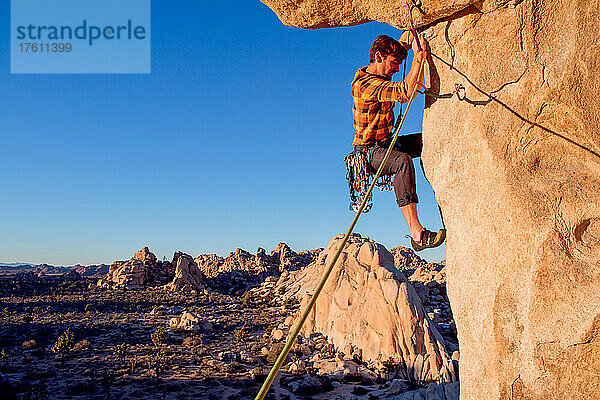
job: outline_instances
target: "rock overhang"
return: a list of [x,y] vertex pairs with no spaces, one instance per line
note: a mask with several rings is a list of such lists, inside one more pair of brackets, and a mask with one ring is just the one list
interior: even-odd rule
[[[388,1],[384,0],[260,0],[276,13],[279,18],[285,25],[309,29],[329,28],[351,26],[374,21],[385,23],[400,29],[406,29],[410,27],[410,23],[406,9],[405,0]],[[472,7],[483,12],[487,12],[503,6],[509,3],[517,3],[521,1],[493,0],[484,1],[478,0],[407,0],[411,8],[413,21],[416,27],[426,26]]]

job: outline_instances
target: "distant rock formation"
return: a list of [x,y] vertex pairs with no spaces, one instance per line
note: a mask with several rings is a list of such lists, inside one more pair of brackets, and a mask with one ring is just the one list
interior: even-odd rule
[[311,263],[322,249],[308,250],[296,253],[285,243],[279,243],[275,250],[268,255],[264,249],[259,247],[255,255],[239,248],[225,258],[212,254],[199,255],[194,260],[207,278],[211,286],[229,293],[245,290],[250,286],[260,283],[268,276],[279,276],[282,271],[290,271],[297,270]]
[[209,286],[228,293],[234,293],[247,290],[251,286],[258,284],[270,276],[279,276],[282,271],[296,270],[310,264],[316,257],[320,249],[295,253],[284,243],[280,243],[274,251],[269,255],[260,247],[255,256],[242,249],[237,249],[225,258],[212,254],[200,255],[194,259],[190,256],[182,252],[175,252],[172,261],[158,261],[155,255],[146,247],[140,250],[129,261],[115,261],[110,267],[107,274],[96,283],[101,287],[115,287],[138,288],[164,285],[167,290],[203,290]]
[[60,276],[60,279],[64,281],[78,281],[83,279],[81,275],[75,270],[69,270],[69,271],[65,273]]
[[88,278],[100,278],[107,274],[110,266],[104,264],[84,266],[79,264],[72,266],[56,266],[43,263],[35,265],[27,264],[4,265],[0,265],[0,276],[8,277],[15,276],[20,272],[31,272],[39,278],[48,279],[57,278],[69,272],[74,270],[83,277]]
[[109,270],[110,266],[105,264],[100,264],[98,265],[92,265],[84,266],[78,265],[74,267],[77,272],[83,277],[96,278],[100,278],[107,274]]
[[14,275],[14,279],[18,281],[27,282],[36,282],[39,277],[38,278],[37,274],[32,271],[21,271]]
[[56,266],[43,263],[44,264],[35,265],[32,269],[34,273],[38,274],[42,273],[45,275],[61,275],[66,273],[70,270],[68,267],[60,266]]
[[167,261],[158,261],[155,255],[151,253],[147,246],[139,251],[128,261],[115,261],[110,267],[107,275],[98,281],[98,286],[103,287],[111,287],[140,288],[150,286],[164,285],[174,277],[174,268],[172,263]]
[[173,264],[176,264],[173,280],[165,286],[170,290],[200,290],[205,288],[204,276],[202,272],[194,261],[191,256],[181,252],[176,252],[173,259]]
[[[394,258],[384,247],[354,233],[350,239],[302,329],[302,333],[307,337],[315,332],[324,333],[339,349],[351,346],[360,349],[364,360],[386,360],[390,358],[406,366],[406,378],[418,382],[451,382],[457,380],[457,372],[451,359],[446,353],[443,339],[427,315],[415,290],[400,270],[394,266]],[[301,310],[303,310],[320,279],[324,270],[341,243],[343,235],[334,237],[315,262],[302,270],[282,276],[277,286],[287,291],[287,295],[302,298]]]
[[311,263],[321,249],[300,252],[296,254],[286,243],[280,243],[268,256],[264,249],[259,247],[255,256],[247,251],[239,248],[229,254],[226,258],[220,257],[214,254],[207,254],[198,256],[194,260],[205,275],[210,278],[218,276],[220,274],[233,271],[244,271],[251,275],[256,275],[265,274],[266,276],[277,274],[285,270],[294,270],[299,269]]

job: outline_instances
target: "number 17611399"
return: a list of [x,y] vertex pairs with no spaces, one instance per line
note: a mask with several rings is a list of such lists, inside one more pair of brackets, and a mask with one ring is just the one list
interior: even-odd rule
[[71,52],[72,48],[71,43],[58,43],[54,42],[52,43],[20,43],[19,45],[21,53],[56,53]]

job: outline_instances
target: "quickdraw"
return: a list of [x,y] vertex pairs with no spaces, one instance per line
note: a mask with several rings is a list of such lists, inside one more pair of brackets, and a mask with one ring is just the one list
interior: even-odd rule
[[[370,152],[366,149],[356,149],[344,158],[347,170],[346,177],[349,186],[350,200],[349,209],[355,212],[359,210],[361,204],[364,198],[367,193],[373,177],[368,161]],[[380,176],[374,185],[384,191],[389,191],[393,189],[392,176]],[[368,213],[372,207],[372,196],[370,193],[362,213]]]
[[453,91],[448,93],[442,94],[437,94],[431,91],[425,86],[421,82],[417,82],[423,89],[423,91],[418,91],[420,94],[431,97],[439,99],[447,99],[453,97],[454,94],[456,94],[459,100],[464,100],[465,96],[465,88],[462,84],[456,83]]

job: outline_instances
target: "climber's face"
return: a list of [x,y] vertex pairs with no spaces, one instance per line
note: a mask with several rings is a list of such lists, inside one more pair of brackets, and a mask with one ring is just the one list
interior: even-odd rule
[[375,61],[374,65],[378,75],[384,76],[388,78],[391,78],[393,74],[399,71],[399,64],[403,61],[391,55],[388,55],[384,57],[379,53],[376,53],[375,57]]

